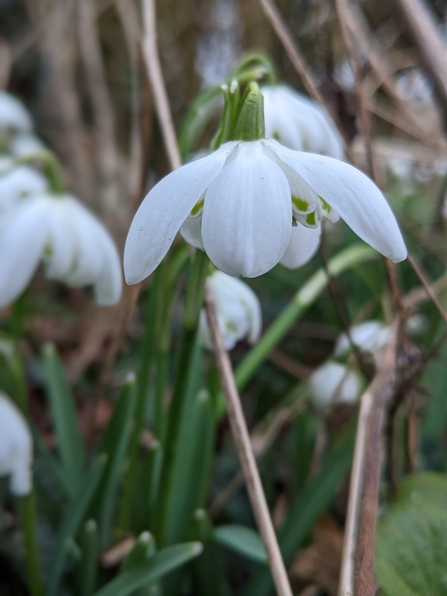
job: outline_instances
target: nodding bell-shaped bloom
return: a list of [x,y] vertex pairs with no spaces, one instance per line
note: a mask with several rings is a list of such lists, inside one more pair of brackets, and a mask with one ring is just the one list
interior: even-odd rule
[[407,251],[395,218],[381,192],[369,178],[355,168],[341,161],[325,156],[293,151],[269,138],[251,141],[229,141],[210,155],[181,167],[162,179],[146,196],[132,222],[125,247],[124,264],[126,279],[129,284],[136,284],[150,275],[163,259],[180,228],[186,241],[204,250],[217,268],[231,276],[256,277],[268,271],[280,262],[293,268],[309,260],[318,245],[321,219],[335,221],[340,216],[361,239],[395,262],[406,259]]
[[72,287],[93,285],[97,303],[104,306],[116,304],[121,296],[122,284],[121,264],[114,242],[102,223],[77,200],[68,194],[58,195],[44,193],[23,200],[0,221],[0,307],[6,306],[21,294],[29,283],[42,260],[48,278],[61,281]]
[[23,132],[31,132],[33,127],[31,117],[22,102],[6,91],[0,91],[0,131]]
[[8,157],[0,157],[0,218],[19,201],[25,197],[44,192],[48,189],[49,185],[46,177],[37,170],[27,165],[14,166],[13,160]]
[[343,143],[339,134],[326,111],[315,102],[285,84],[265,85],[260,88],[264,98],[265,134],[266,138],[274,138],[284,145],[291,149],[321,154],[340,159],[344,158]]
[[31,469],[33,457],[33,448],[31,432],[25,419],[20,411],[17,407],[9,398],[6,394],[0,391],[0,475],[10,475],[10,488],[12,493],[18,496],[24,496],[30,492],[32,487],[32,473]]
[[[251,288],[243,282],[216,270],[212,275],[207,278],[214,300],[218,324],[227,350],[231,350],[239,341],[246,338],[251,345],[259,339],[262,328],[262,319],[261,306],[258,298]],[[206,348],[213,349],[205,312],[202,308],[199,321],[199,341]]]
[[351,342],[360,350],[374,354],[386,346],[391,336],[391,328],[382,322],[374,320],[370,320],[351,327],[350,332],[350,340],[346,333],[342,333],[337,340],[334,352],[334,357],[345,357],[351,349]]
[[9,152],[17,158],[22,158],[39,152],[46,149],[46,147],[42,140],[34,134],[26,133],[22,133],[14,136],[9,143]]
[[359,399],[361,391],[362,385],[361,377],[357,371],[337,362],[329,361],[317,368],[310,377],[309,381],[312,397],[312,402],[316,409],[321,412],[327,411],[332,404],[338,403],[353,404]]

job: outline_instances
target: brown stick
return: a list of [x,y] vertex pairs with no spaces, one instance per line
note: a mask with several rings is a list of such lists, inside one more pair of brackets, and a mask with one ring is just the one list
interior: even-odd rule
[[267,553],[270,567],[278,596],[292,596],[292,592],[271,519],[252,448],[233,374],[231,363],[219,329],[212,294],[207,283],[205,291],[205,306],[208,324],[219,371],[222,388],[226,399],[228,415],[236,447],[242,467],[251,504]]
[[443,43],[439,34],[432,14],[425,3],[420,0],[396,0],[396,4],[400,7],[401,12],[408,26],[421,53],[423,64],[433,80],[439,97],[443,104],[445,117],[447,114],[447,57]]
[[376,589],[376,583],[374,567],[375,549],[375,534],[382,459],[382,437],[386,416],[386,410],[394,394],[394,390],[396,371],[396,345],[397,329],[395,329],[390,342],[387,347],[383,365],[370,387],[371,399],[372,403],[370,413],[367,432],[364,443],[365,447],[363,483],[363,487],[359,511],[356,549],[354,563],[354,592],[356,596],[374,596]]
[[293,41],[292,37],[277,8],[272,0],[258,0],[266,16],[279,39],[283,45],[292,64],[302,81],[310,96],[322,106],[323,106],[330,116],[341,136],[344,143],[345,152],[349,159],[354,162],[348,143],[346,132],[332,106],[320,92],[318,87],[311,75],[309,68]]
[[144,36],[142,46],[149,77],[154,96],[156,109],[160,123],[166,149],[172,170],[176,169],[181,166],[181,158],[174,126],[170,109],[157,48],[156,23],[156,16],[154,0],[143,0],[144,30]]

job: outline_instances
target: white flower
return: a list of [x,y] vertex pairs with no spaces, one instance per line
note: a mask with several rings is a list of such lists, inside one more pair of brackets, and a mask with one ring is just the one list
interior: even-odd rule
[[[241,281],[216,270],[208,279],[209,286],[214,299],[218,325],[223,338],[226,349],[231,350],[238,341],[246,337],[249,343],[253,344],[259,339],[262,328],[262,316],[260,303],[256,295],[251,288]],[[212,344],[205,311],[201,310],[199,324],[199,342],[206,347],[212,350]]]
[[48,189],[48,182],[44,175],[37,170],[27,165],[22,165],[14,167],[12,158],[7,157],[0,157],[0,217],[2,216],[19,201],[25,197],[43,192]]
[[32,487],[32,474],[31,470],[33,455],[32,436],[27,423],[19,409],[4,393],[0,392],[0,475],[10,475],[10,488],[12,493],[18,496],[23,496],[29,493]]
[[21,294],[29,283],[41,260],[44,265],[48,278],[62,281],[71,286],[81,286],[93,284],[96,300],[101,305],[112,305],[119,301],[122,288],[121,264],[114,242],[100,221],[71,195],[53,195],[46,193],[24,199],[1,220],[0,235],[0,307],[6,306]]
[[325,411],[334,403],[355,403],[360,396],[362,386],[362,382],[358,372],[340,363],[329,361],[316,369],[309,378],[309,382],[312,394],[313,402],[316,408],[321,411]]
[[33,128],[31,118],[27,110],[24,106],[21,101],[5,91],[0,91],[0,130],[9,130],[25,132],[30,132]]
[[11,140],[9,144],[9,149],[10,153],[16,157],[22,158],[46,149],[46,147],[42,140],[37,137],[36,135],[27,133],[22,133],[14,136]]
[[[386,346],[390,339],[391,335],[391,328],[380,321],[370,320],[354,326],[350,329],[350,336],[353,344],[362,350],[373,354]],[[342,333],[337,340],[334,353],[335,357],[343,357],[351,348],[351,342],[346,333]]]
[[262,86],[260,90],[264,97],[265,137],[274,138],[291,149],[321,154],[340,159],[344,158],[343,143],[338,132],[326,111],[315,102],[284,84],[268,86]]
[[[180,227],[185,238],[194,245],[204,249],[217,268],[232,276],[256,277],[268,271],[284,258],[287,266],[295,266],[292,256],[301,264],[315,252],[314,234],[319,235],[319,223],[324,216],[333,221],[341,216],[357,235],[381,253],[396,262],[406,259],[406,249],[396,221],[383,195],[370,179],[352,166],[329,157],[293,151],[271,139],[249,142],[228,142],[210,155],[181,167],[160,181],[148,194],[136,214],[130,228],[125,248],[124,265],[127,283],[134,284],[149,276],[164,258]],[[304,227],[315,228],[302,234]]]

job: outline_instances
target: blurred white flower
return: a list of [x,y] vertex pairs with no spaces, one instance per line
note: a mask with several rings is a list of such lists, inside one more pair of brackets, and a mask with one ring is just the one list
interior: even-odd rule
[[18,158],[22,158],[46,149],[46,147],[42,140],[37,137],[36,135],[28,133],[22,133],[14,136],[11,140],[9,144],[9,150],[11,154]]
[[[268,271],[285,257],[285,264],[295,266],[290,255],[303,250],[296,260],[302,264],[315,253],[315,243],[308,238],[319,234],[319,226],[323,217],[333,221],[340,216],[361,239],[395,262],[405,259],[407,253],[398,225],[383,195],[371,180],[358,170],[344,162],[324,156],[293,151],[270,139],[247,142],[239,141],[226,143],[211,155],[185,165],[165,177],[147,195],[136,214],[130,228],[125,247],[124,264],[127,283],[139,283],[154,271],[166,254],[180,228],[185,238],[194,246],[204,249],[217,268],[232,276],[256,277]],[[299,238],[303,227],[315,229],[307,231],[307,238]]]
[[321,154],[340,159],[344,158],[343,143],[338,132],[332,122],[328,114],[315,102],[285,84],[265,85],[260,89],[264,97],[265,138],[273,138],[291,149]]
[[324,412],[334,403],[354,403],[359,399],[361,391],[362,385],[361,377],[357,371],[337,362],[329,361],[317,368],[310,377],[309,381],[312,397],[312,402],[318,410]]
[[[350,330],[350,336],[353,344],[361,350],[373,354],[386,346],[391,336],[391,328],[380,321],[370,320],[372,321],[366,321],[354,326]],[[334,352],[334,357],[343,357],[351,350],[351,342],[346,333],[342,333],[337,340]]]
[[101,305],[111,305],[117,303],[120,297],[122,288],[122,279],[120,259],[113,241],[103,224],[76,199],[69,195],[54,195],[44,193],[23,200],[1,220],[0,233],[0,307],[6,306],[19,296],[29,283],[41,260],[44,265],[47,277],[64,282],[71,287],[93,284],[96,300]]
[[33,127],[31,118],[27,110],[20,100],[19,100],[12,95],[5,91],[0,90],[0,130],[4,131],[23,132],[31,132]]
[[32,473],[31,469],[33,456],[33,449],[31,432],[25,419],[20,411],[17,407],[8,397],[5,393],[0,392],[0,475],[10,475],[10,488],[12,493],[18,496],[23,496],[29,493],[32,487]]
[[[209,286],[214,299],[218,325],[223,338],[226,349],[231,350],[241,339],[246,338],[251,345],[259,339],[262,328],[262,319],[261,306],[258,298],[251,288],[243,282],[216,270],[208,279]],[[199,321],[199,341],[206,348],[213,349],[205,312],[202,308]]]
[[47,190],[49,185],[46,177],[37,170],[27,165],[14,166],[13,160],[9,157],[2,156],[0,159],[0,218],[19,201],[25,197],[43,192]]
[[410,100],[416,107],[422,108],[430,104],[433,98],[433,85],[425,75],[421,69],[417,68],[411,68],[399,75],[397,82],[396,87],[399,94],[402,98]]

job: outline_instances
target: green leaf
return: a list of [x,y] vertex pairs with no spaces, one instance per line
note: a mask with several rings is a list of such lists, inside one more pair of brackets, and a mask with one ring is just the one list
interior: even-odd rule
[[99,488],[96,495],[94,504],[95,510],[94,516],[99,518],[100,538],[101,547],[105,548],[110,540],[114,510],[116,502],[118,488],[124,469],[124,465],[132,430],[132,425],[136,402],[136,387],[135,376],[130,373],[118,399],[100,445],[99,452],[108,455],[108,462]]
[[[447,512],[445,508],[447,477],[433,474],[422,474],[404,481],[395,501],[387,509],[379,523],[377,531],[376,570],[379,583],[389,596],[414,596],[447,594],[447,578],[445,562],[445,556],[447,540]],[[437,487],[441,489],[441,495],[436,494]]]
[[200,554],[202,551],[202,547],[201,543],[196,542],[180,544],[166,548],[153,556],[147,563],[141,564],[125,572],[117,577],[100,590],[96,592],[94,596],[126,596],[138,589],[179,567]]
[[218,543],[231,549],[249,559],[261,563],[268,563],[267,554],[260,535],[252,529],[238,525],[225,525],[214,530],[214,538]]
[[47,596],[56,596],[60,579],[64,569],[66,554],[63,546],[68,538],[73,538],[77,533],[79,528],[83,521],[93,496],[99,483],[107,461],[107,456],[102,453],[96,460],[92,468],[86,476],[78,492],[67,508],[63,519],[58,529],[54,550],[54,555],[52,565],[52,570],[48,582]]
[[80,596],[91,596],[94,591],[98,566],[99,544],[98,528],[95,520],[91,519],[84,524],[81,535],[80,542],[82,557],[79,566],[78,579],[79,577],[79,592]]
[[84,465],[86,460],[85,447],[82,439],[73,398],[66,379],[64,367],[60,361],[53,345],[47,344],[44,349],[44,366],[52,419],[65,475],[65,483],[70,489],[71,496],[75,493],[79,487],[83,476]]

